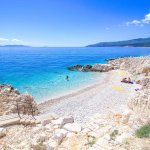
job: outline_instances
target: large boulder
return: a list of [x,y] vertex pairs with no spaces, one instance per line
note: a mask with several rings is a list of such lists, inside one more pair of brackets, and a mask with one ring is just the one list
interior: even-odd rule
[[37,105],[34,99],[31,95],[27,94],[21,95],[18,90],[14,89],[11,85],[1,84],[0,87],[0,115],[4,115],[14,113],[18,113],[18,110],[20,114],[22,114],[37,115],[39,113]]

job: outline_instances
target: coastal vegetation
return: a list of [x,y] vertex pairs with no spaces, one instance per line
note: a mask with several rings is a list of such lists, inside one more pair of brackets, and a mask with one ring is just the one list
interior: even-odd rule
[[139,129],[136,131],[136,136],[139,138],[150,137],[150,125],[147,125],[143,126]]

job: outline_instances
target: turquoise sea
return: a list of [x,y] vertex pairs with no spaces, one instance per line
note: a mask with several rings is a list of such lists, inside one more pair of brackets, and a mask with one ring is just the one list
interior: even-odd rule
[[[107,47],[103,48],[90,47],[76,48],[52,48],[20,47],[0,47],[0,84],[12,84],[15,88],[19,89],[21,93],[28,92],[34,96],[37,101],[45,100],[58,94],[63,93],[70,90],[76,89],[93,81],[99,73],[92,73],[72,71],[67,70],[67,67],[72,65],[79,64],[88,64],[105,63],[105,59],[112,58],[132,56],[141,56],[150,55],[150,48],[115,48],[117,47],[111,48]],[[70,80],[66,82],[66,75],[68,75]]]

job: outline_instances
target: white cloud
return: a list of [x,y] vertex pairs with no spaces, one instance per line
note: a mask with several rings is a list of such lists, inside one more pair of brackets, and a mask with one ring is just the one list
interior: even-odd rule
[[140,26],[143,27],[145,23],[146,24],[150,24],[150,13],[146,14],[148,15],[145,15],[144,19],[139,20],[135,20],[127,22],[126,24],[127,26],[132,25]]
[[21,40],[16,38],[11,39],[5,38],[0,38],[0,44],[22,44],[25,43]]
[[150,13],[146,15],[145,14],[145,18],[141,21],[144,23],[149,24],[150,22]]
[[0,38],[0,42],[6,42],[10,40],[6,38]]
[[23,41],[15,38],[10,41],[14,42],[21,42]]

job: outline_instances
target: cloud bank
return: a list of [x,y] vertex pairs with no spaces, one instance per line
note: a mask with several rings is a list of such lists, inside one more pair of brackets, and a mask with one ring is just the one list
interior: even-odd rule
[[0,38],[0,43],[3,44],[1,43],[12,44],[19,44],[23,43],[23,41],[19,39],[15,38],[11,39],[5,38]]
[[131,25],[140,26],[142,27],[143,26],[146,24],[150,24],[150,13],[147,13],[149,14],[145,15],[143,19],[139,20],[133,20],[126,23],[127,26]]
[[10,40],[5,38],[0,38],[0,42],[5,42]]

